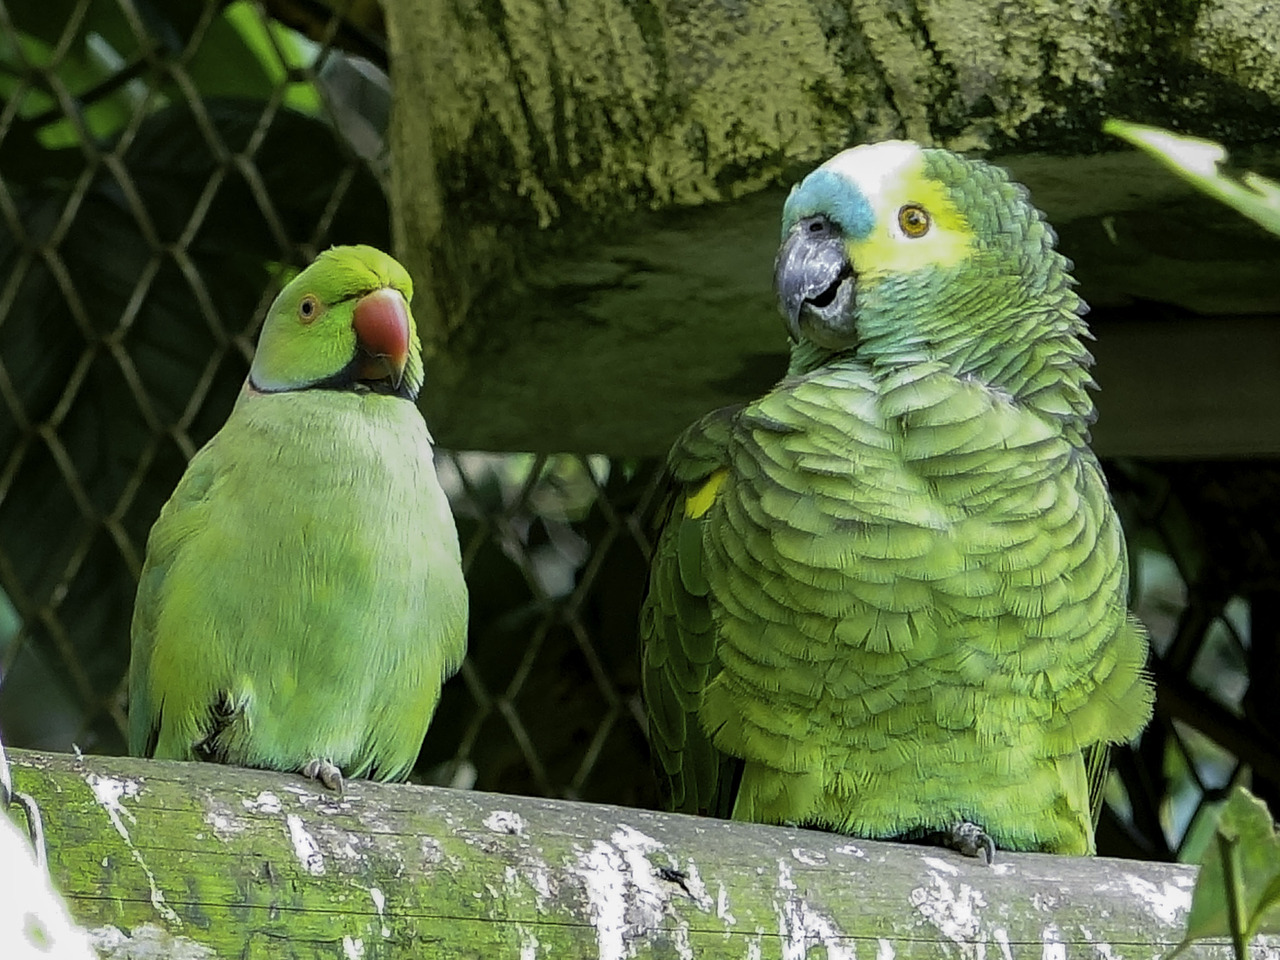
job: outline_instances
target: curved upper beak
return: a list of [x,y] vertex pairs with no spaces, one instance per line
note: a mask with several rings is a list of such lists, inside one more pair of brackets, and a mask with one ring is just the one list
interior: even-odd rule
[[798,342],[802,338],[800,319],[806,307],[821,309],[830,304],[842,280],[851,275],[851,268],[842,238],[824,217],[811,217],[800,220],[793,226],[781,245],[775,261],[775,290],[780,308],[792,338]]
[[361,380],[389,379],[394,387],[399,388],[408,358],[410,335],[408,306],[403,296],[395,289],[384,288],[365,295],[355,305],[352,324],[360,351],[358,375]]

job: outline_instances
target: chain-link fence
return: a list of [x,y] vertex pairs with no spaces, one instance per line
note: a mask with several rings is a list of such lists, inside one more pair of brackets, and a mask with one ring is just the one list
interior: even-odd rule
[[[388,90],[381,67],[347,51],[379,57],[376,37],[336,17],[320,17],[302,34],[284,27],[254,2],[57,1],[0,7],[0,641],[0,728],[11,745],[122,751],[129,619],[147,531],[190,456],[223,422],[245,373],[257,325],[288,271],[333,242],[389,245],[381,136]],[[438,465],[457,517],[473,604],[469,658],[446,690],[416,773],[426,780],[493,790],[646,805],[656,804],[638,692],[636,616],[645,583],[653,509],[660,496],[660,464],[573,454],[546,456],[441,452]],[[1274,745],[1277,605],[1277,471],[1264,465],[1115,464],[1110,472],[1134,547],[1138,608],[1155,635],[1161,711],[1138,750],[1119,753],[1102,849],[1168,858],[1202,834],[1200,808],[1232,781],[1251,776],[1274,801],[1280,791],[1280,753]]]

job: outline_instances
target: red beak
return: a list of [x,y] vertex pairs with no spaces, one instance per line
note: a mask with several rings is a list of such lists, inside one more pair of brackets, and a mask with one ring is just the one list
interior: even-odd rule
[[383,288],[367,295],[358,301],[354,309],[353,326],[362,355],[359,370],[359,378],[365,380],[390,379],[396,388],[400,385],[408,356],[410,338],[408,309],[404,297],[395,289]]

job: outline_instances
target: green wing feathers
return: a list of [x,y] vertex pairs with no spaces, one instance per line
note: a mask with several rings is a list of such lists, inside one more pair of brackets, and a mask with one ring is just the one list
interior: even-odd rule
[[724,475],[725,442],[733,408],[714,413],[689,429],[673,449],[668,465],[673,480],[670,495],[660,512],[664,522],[652,559],[649,591],[641,616],[643,693],[648,707],[652,748],[667,787],[672,809],[728,817],[732,803],[731,789],[736,761],[716,750],[697,718],[707,683],[719,670],[717,643],[703,567],[704,516]]

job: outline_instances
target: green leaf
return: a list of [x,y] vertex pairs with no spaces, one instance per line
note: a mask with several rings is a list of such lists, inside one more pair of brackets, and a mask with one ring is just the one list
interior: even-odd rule
[[187,72],[204,97],[245,98],[268,100],[279,86],[286,86],[285,103],[293,109],[315,116],[319,113],[319,97],[311,83],[289,79],[292,73],[309,66],[315,55],[308,50],[315,45],[299,35],[268,20],[245,0],[238,0],[226,7],[220,16],[211,23],[199,47],[186,65]]
[[1258,174],[1246,171],[1238,176],[1224,167],[1228,152],[1219,143],[1113,118],[1104,122],[1103,130],[1127,141],[1148,153],[1203,191],[1229,205],[1273,233],[1280,234],[1280,184]]
[[1197,940],[1209,937],[1229,937],[1233,935],[1230,904],[1232,889],[1238,885],[1241,897],[1243,934],[1246,939],[1258,933],[1280,933],[1280,844],[1271,815],[1265,804],[1242,787],[1235,787],[1223,806],[1216,831],[1234,849],[1232,858],[1238,877],[1227,877],[1219,844],[1212,844],[1206,852],[1193,894],[1184,938],[1174,952],[1173,956]]

